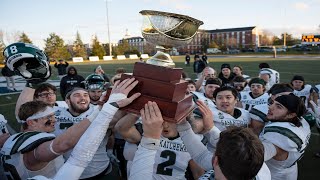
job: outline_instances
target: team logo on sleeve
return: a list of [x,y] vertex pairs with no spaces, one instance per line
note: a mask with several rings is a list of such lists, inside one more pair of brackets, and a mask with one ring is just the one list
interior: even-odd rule
[[56,112],[55,110],[55,116],[60,116],[61,114],[61,110],[57,110]]
[[219,112],[218,115],[220,119],[224,119],[223,113]]

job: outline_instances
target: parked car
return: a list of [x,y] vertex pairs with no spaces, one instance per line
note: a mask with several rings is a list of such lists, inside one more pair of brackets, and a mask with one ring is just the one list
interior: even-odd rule
[[255,52],[255,50],[251,48],[245,48],[247,49],[243,49],[240,51],[245,52]]
[[276,51],[279,52],[286,52],[286,49],[284,48],[278,47],[280,48],[276,48]]
[[220,52],[222,51],[217,48],[208,48],[207,50],[207,54],[211,54],[222,53]]
[[309,51],[313,50],[309,47],[304,45],[298,44],[299,45],[295,45],[291,47],[291,50],[296,51]]
[[240,50],[236,49],[228,49],[226,53],[229,54],[236,54],[240,53]]

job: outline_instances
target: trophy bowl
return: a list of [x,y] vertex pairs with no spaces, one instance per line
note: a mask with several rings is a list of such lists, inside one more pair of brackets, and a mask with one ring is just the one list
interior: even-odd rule
[[[188,16],[173,13],[156,11],[150,10],[143,10],[139,13],[143,15],[142,36],[149,42],[156,45],[156,49],[161,49],[165,51],[169,51],[173,47],[178,47],[190,43],[195,35],[199,27],[203,22]],[[160,66],[173,67],[175,66],[169,54],[159,51],[155,55],[146,61],[149,64],[159,65]]]

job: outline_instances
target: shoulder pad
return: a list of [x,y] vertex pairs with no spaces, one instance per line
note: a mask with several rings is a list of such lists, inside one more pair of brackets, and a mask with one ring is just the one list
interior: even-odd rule
[[37,147],[41,144],[47,141],[49,141],[55,138],[54,134],[38,132],[21,132],[23,133],[18,133],[8,138],[3,147],[1,150],[4,155],[11,155],[19,152],[24,153],[31,151]]

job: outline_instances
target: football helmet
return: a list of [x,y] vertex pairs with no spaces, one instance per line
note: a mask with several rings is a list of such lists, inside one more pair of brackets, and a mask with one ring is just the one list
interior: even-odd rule
[[106,82],[102,75],[97,74],[93,73],[95,74],[90,74],[90,75],[86,77],[85,82],[85,89],[90,90],[94,90],[98,89],[105,90],[106,88]]
[[5,62],[9,69],[13,71],[16,71],[22,76],[29,82],[42,82],[48,79],[51,75],[51,70],[48,56],[41,50],[37,47],[31,44],[19,42],[15,43],[9,45],[4,49],[3,54],[5,58]]

